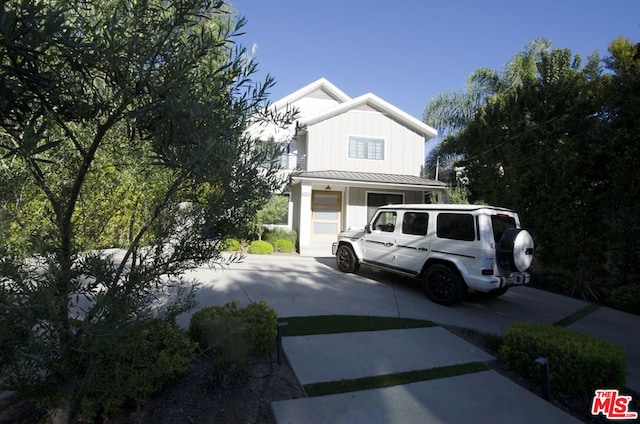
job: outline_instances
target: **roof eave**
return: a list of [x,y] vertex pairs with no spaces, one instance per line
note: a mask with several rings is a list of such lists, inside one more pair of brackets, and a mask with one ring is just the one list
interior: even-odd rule
[[398,108],[371,93],[368,93],[351,100],[335,106],[314,116],[310,117],[299,123],[300,126],[307,127],[344,113],[358,106],[365,104],[385,112],[395,119],[414,131],[422,135],[428,140],[437,136],[437,130],[422,122]]
[[321,78],[304,87],[280,99],[272,104],[272,107],[276,109],[281,109],[291,104],[318,89],[321,88],[327,91],[334,98],[341,103],[347,102],[351,100],[349,96],[325,78]]
[[328,184],[332,184],[344,186],[357,186],[362,187],[371,186],[392,188],[391,187],[407,189],[430,190],[441,190],[445,189],[447,185],[443,183],[437,184],[417,184],[392,182],[362,181],[341,179],[316,177],[303,177],[297,176],[292,178],[292,184],[294,185],[298,183],[305,182]]

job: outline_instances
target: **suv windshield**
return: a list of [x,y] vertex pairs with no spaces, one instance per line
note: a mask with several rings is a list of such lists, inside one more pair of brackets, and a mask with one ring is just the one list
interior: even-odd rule
[[505,230],[516,227],[515,218],[507,215],[492,215],[491,217],[494,239],[497,244],[499,242]]

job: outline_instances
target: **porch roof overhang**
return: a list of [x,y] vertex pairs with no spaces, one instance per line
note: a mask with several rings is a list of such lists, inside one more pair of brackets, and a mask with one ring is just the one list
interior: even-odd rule
[[297,184],[305,182],[309,183],[326,184],[333,184],[337,186],[347,186],[393,188],[403,190],[409,189],[418,190],[441,190],[447,187],[447,183],[410,175],[387,174],[343,171],[328,170],[324,171],[313,171],[303,172],[292,177],[292,184]]

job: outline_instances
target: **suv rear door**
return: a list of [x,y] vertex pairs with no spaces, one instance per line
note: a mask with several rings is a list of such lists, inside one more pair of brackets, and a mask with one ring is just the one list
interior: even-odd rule
[[459,261],[459,265],[463,264],[465,270],[459,270],[463,273],[472,268],[477,259],[481,259],[483,254],[478,238],[475,216],[469,212],[447,211],[435,214],[435,235],[432,239],[430,247],[432,255],[444,255],[447,257],[455,257]]

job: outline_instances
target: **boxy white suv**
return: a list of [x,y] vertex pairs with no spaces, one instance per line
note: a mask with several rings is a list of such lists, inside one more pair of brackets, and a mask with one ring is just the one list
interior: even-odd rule
[[357,272],[361,263],[402,275],[420,278],[428,297],[436,303],[449,306],[459,303],[465,298],[468,289],[494,296],[502,295],[512,286],[528,284],[531,276],[526,271],[532,263],[534,255],[534,242],[529,232],[520,228],[519,217],[513,210],[483,205],[404,204],[381,206],[364,229],[342,231],[333,246],[338,268],[345,273]]

